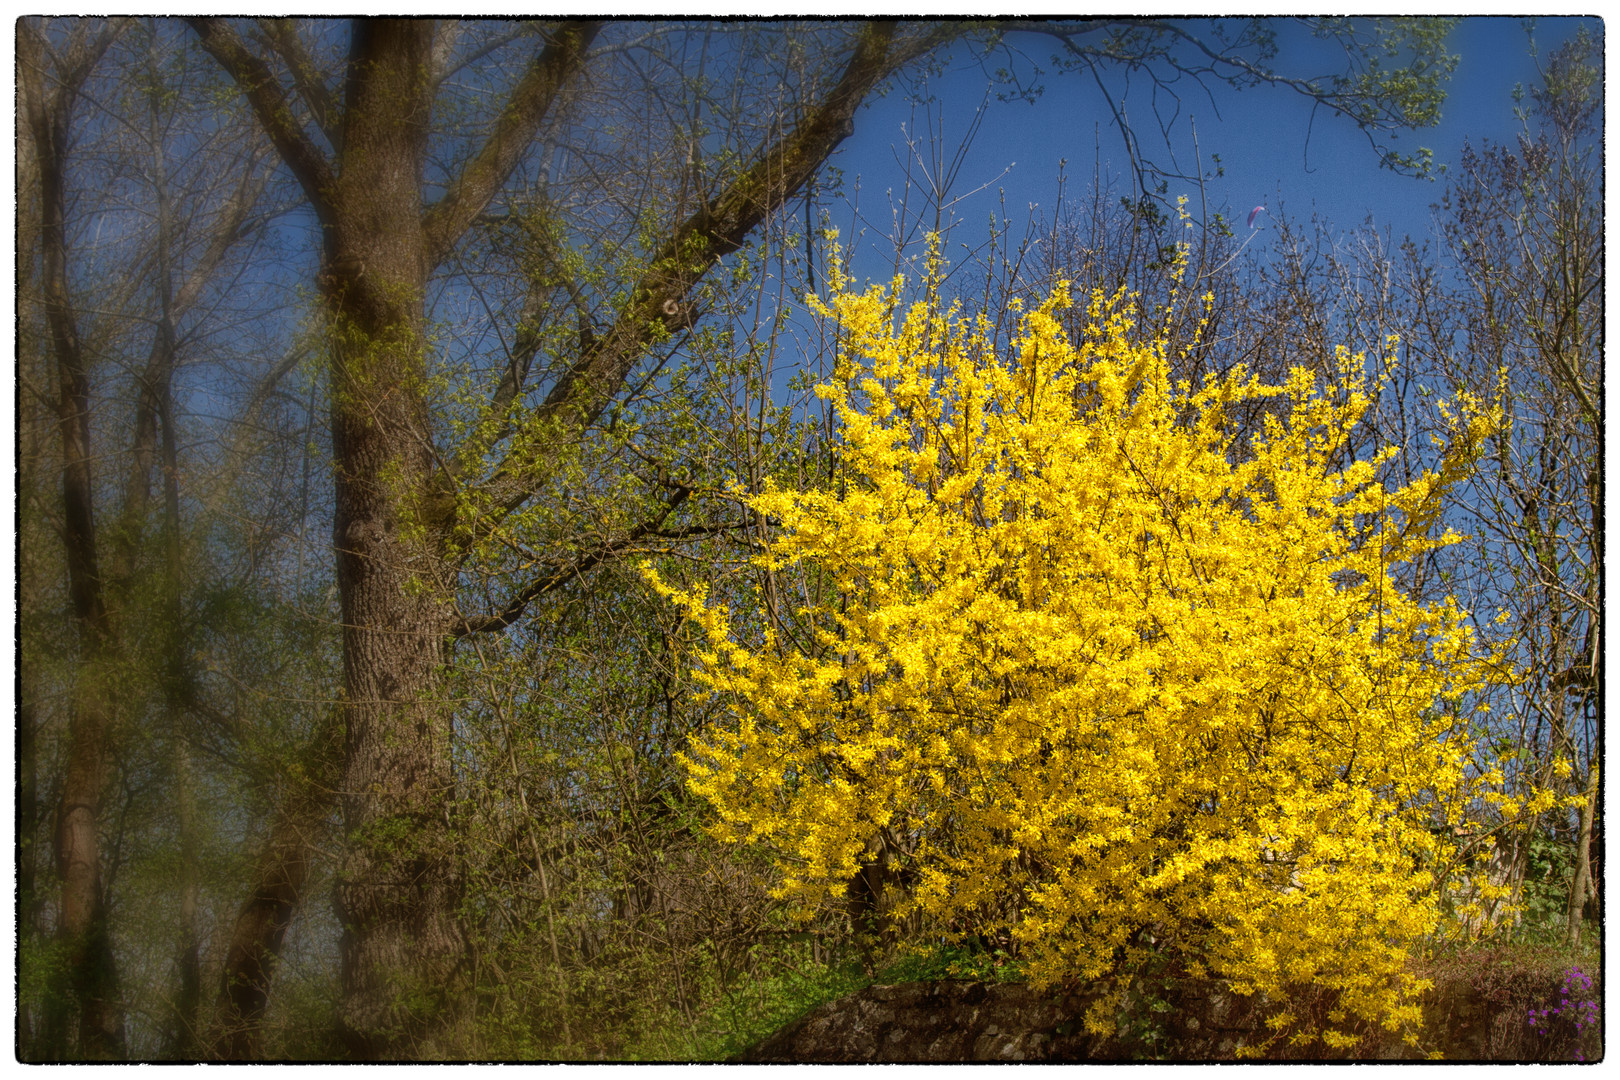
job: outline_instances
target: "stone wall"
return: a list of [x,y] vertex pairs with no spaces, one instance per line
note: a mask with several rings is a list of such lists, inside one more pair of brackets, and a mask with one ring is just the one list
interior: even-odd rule
[[[1086,1033],[1083,1018],[1094,1003],[1119,989],[1107,982],[1075,991],[1036,995],[1025,985],[946,980],[874,986],[818,1008],[741,1055],[739,1060],[761,1062],[1195,1061],[1237,1061],[1239,1049],[1265,1040],[1270,1009],[1264,999],[1237,996],[1218,981],[1159,979],[1134,982],[1113,1008],[1119,1020],[1117,1033],[1103,1038]],[[1551,1000],[1558,982],[1498,983],[1492,990],[1459,978],[1439,984],[1425,996],[1425,1035],[1416,1049],[1378,1030],[1344,1056],[1353,1060],[1421,1060],[1438,1050],[1449,1061],[1504,1061],[1546,1059],[1553,1047],[1534,1042],[1525,1020],[1529,1000]],[[1288,1053],[1266,1054],[1266,1060],[1287,1059]],[[1319,1048],[1303,1056],[1330,1057]]]

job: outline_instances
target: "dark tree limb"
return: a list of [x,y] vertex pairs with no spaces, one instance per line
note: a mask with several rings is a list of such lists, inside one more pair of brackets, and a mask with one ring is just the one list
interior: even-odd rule
[[[853,133],[854,112],[879,83],[910,61],[937,48],[961,31],[950,23],[900,43],[896,22],[863,24],[853,52],[838,81],[819,105],[796,128],[771,145],[715,198],[678,225],[655,253],[614,323],[554,386],[530,423],[536,432],[554,429],[561,435],[576,435],[591,426],[621,390],[625,380],[650,344],[691,324],[686,295],[717,262],[740,248],[757,226],[800,191],[843,140]],[[539,483],[541,467],[506,462],[481,486],[502,511],[513,510],[532,496]]]
[[568,22],[548,37],[546,46],[531,64],[498,117],[495,128],[479,152],[452,183],[444,197],[427,209],[423,220],[428,266],[437,266],[505,182],[543,124],[550,118],[552,106],[560,90],[582,66],[590,44],[602,27],[599,21]]
[[336,153],[342,153],[341,109],[325,85],[298,36],[295,20],[285,18],[260,18],[259,23],[268,41],[286,65],[296,90],[309,108],[312,118]]
[[294,174],[323,224],[330,224],[332,188],[335,177],[331,164],[298,123],[287,100],[287,96],[270,66],[250,50],[233,27],[222,17],[195,17],[187,20],[204,47],[238,85],[283,161]]
[[711,526],[692,526],[672,531],[662,531],[661,526],[668,517],[691,493],[691,487],[677,486],[657,517],[638,525],[619,538],[604,541],[579,557],[557,564],[529,583],[495,613],[472,616],[463,616],[453,626],[451,634],[457,639],[474,634],[503,630],[517,621],[531,602],[624,552],[639,541],[649,537],[677,540],[712,534],[719,529]]
[[247,897],[237,915],[227,949],[212,1023],[204,1041],[205,1053],[212,1060],[248,1061],[262,1056],[261,1024],[288,928],[304,896],[316,838],[325,831],[336,802],[335,791],[340,749],[338,710],[329,710],[313,738],[308,767],[284,794],[265,845],[255,865]]

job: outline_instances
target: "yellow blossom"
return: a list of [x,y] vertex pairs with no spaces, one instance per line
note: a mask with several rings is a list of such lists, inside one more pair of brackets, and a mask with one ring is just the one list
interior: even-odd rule
[[[1375,396],[1362,357],[1340,352],[1331,385],[1304,368],[1269,386],[1240,367],[1197,387],[1173,384],[1163,342],[1139,339],[1128,298],[1090,296],[1086,331],[1069,341],[1054,314],[1071,303],[1065,287],[1024,313],[1012,348],[997,352],[985,324],[926,301],[901,312],[891,291],[840,292],[811,304],[841,335],[836,377],[818,390],[840,416],[842,474],[834,486],[792,491],[769,482],[747,502],[782,527],[767,556],[774,571],[817,576],[792,613],[801,648],[747,646],[745,622],[702,594],[666,591],[708,635],[698,674],[730,714],[697,737],[684,760],[692,788],[717,808],[723,838],[764,840],[778,853],[783,896],[806,903],[841,893],[881,829],[915,872],[911,908],[942,923],[1003,919],[1037,987],[1111,974],[1139,954],[1135,935],[1149,925],[1193,967],[1281,1001],[1304,980],[1339,993],[1340,1019],[1312,1036],[1343,1047],[1349,1018],[1410,1028],[1418,1021],[1406,956],[1443,923],[1437,885],[1456,856],[1451,823],[1478,802],[1465,720],[1438,706],[1477,691],[1490,668],[1455,602],[1424,604],[1395,588],[1397,566],[1442,544],[1432,528],[1440,496],[1477,452],[1493,418],[1473,402],[1458,404],[1442,468],[1402,488],[1384,488],[1372,460],[1344,462],[1348,436]],[[1252,402],[1267,404],[1262,430],[1240,440],[1230,417]]]

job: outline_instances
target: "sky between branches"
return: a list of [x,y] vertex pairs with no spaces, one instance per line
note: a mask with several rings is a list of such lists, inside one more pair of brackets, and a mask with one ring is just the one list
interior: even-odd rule
[[[1437,127],[1401,134],[1396,146],[1409,153],[1421,146],[1433,149],[1434,179],[1416,179],[1382,168],[1366,137],[1347,120],[1319,109],[1312,125],[1311,102],[1285,89],[1259,88],[1236,93],[1212,82],[1209,96],[1184,86],[1179,117],[1170,128],[1171,147],[1183,172],[1195,173],[1194,134],[1205,174],[1214,170],[1217,153],[1225,175],[1207,180],[1202,194],[1192,182],[1171,181],[1165,199],[1186,195],[1196,217],[1202,197],[1210,215],[1223,214],[1242,240],[1248,237],[1245,221],[1254,205],[1266,205],[1246,257],[1264,260],[1277,212],[1302,222],[1317,213],[1337,235],[1370,223],[1393,239],[1431,240],[1435,232],[1434,204],[1445,194],[1447,168],[1456,168],[1465,142],[1513,142],[1522,127],[1515,114],[1514,87],[1540,84],[1522,18],[1478,15],[1462,19],[1446,45],[1459,59]],[[937,100],[930,111],[914,109],[899,92],[875,101],[858,115],[856,130],[833,160],[852,189],[858,179],[863,217],[886,221],[888,192],[900,193],[907,139],[927,123],[942,132],[947,159],[956,150],[990,88],[989,110],[951,194],[982,190],[954,206],[961,225],[948,246],[954,255],[983,238],[986,220],[1004,204],[1016,241],[1026,217],[1049,220],[1058,200],[1060,165],[1067,171],[1066,199],[1085,201],[1094,177],[1115,185],[1117,195],[1132,194],[1128,157],[1105,100],[1089,78],[1078,73],[1048,75],[1036,103],[997,102],[981,65],[958,47],[948,70],[929,84]],[[1116,75],[1112,87],[1152,156],[1167,161],[1145,78],[1122,92]],[[1534,22],[1535,49],[1543,59],[1585,26],[1602,39],[1602,19],[1542,18]],[[1297,72],[1299,51],[1315,47],[1306,34],[1279,18],[1278,71]],[[1028,37],[1018,44],[1044,68],[1054,46]],[[832,218],[848,234],[849,214]],[[1332,69],[1332,57],[1323,53],[1320,70]]]

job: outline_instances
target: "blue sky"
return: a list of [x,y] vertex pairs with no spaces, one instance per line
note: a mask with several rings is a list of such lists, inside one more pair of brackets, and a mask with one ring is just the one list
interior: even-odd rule
[[[1312,129],[1310,102],[1290,91],[1262,87],[1238,93],[1214,84],[1211,97],[1186,93],[1174,149],[1183,165],[1191,161],[1192,140],[1187,115],[1196,122],[1198,145],[1207,167],[1211,154],[1219,154],[1226,174],[1206,184],[1210,210],[1226,213],[1240,228],[1252,206],[1262,204],[1300,220],[1318,214],[1340,232],[1361,226],[1368,218],[1395,237],[1427,238],[1432,232],[1432,207],[1444,194],[1445,176],[1424,182],[1382,168],[1365,136],[1348,121],[1319,109]],[[1059,160],[1067,159],[1068,198],[1083,199],[1097,165],[1120,180],[1120,193],[1128,193],[1125,152],[1102,97],[1087,76],[1048,75],[1044,95],[1034,104],[993,101],[954,190],[961,194],[988,183],[987,190],[957,206],[969,232],[978,229],[1004,193],[1016,227],[1028,202],[1048,207],[1056,200]],[[1515,84],[1535,85],[1538,79],[1521,18],[1477,15],[1463,19],[1448,41],[1448,51],[1460,56],[1438,127],[1402,134],[1396,145],[1409,152],[1422,145],[1433,149],[1436,166],[1457,163],[1465,140],[1511,141],[1519,130],[1512,94]],[[858,114],[856,131],[834,159],[850,179],[860,176],[863,207],[871,211],[888,187],[902,182],[894,152],[912,108],[897,93]],[[986,75],[958,48],[952,70],[931,84],[943,116],[946,146],[953,149],[985,95]],[[1585,23],[1601,35],[1600,19],[1546,18],[1536,21],[1537,48],[1544,57]],[[1142,139],[1158,138],[1140,82],[1123,101],[1133,116],[1144,116]],[[1168,196],[1186,194],[1196,211],[1199,197],[1195,185],[1172,183]],[[1249,252],[1262,256],[1270,223],[1264,216]],[[1281,72],[1295,71],[1285,39],[1273,66]],[[1024,44],[1031,57],[1044,58],[1055,50],[1033,39]],[[1148,152],[1165,159],[1160,145]]]

